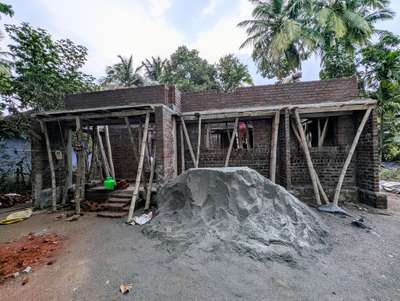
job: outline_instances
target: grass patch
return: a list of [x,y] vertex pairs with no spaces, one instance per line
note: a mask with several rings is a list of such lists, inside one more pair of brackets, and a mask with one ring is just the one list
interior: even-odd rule
[[381,168],[380,173],[380,177],[382,180],[393,181],[400,181],[400,168],[389,169]]

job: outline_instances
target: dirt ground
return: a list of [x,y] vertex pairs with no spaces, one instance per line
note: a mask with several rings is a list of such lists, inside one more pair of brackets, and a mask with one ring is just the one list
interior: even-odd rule
[[[157,241],[146,238],[139,227],[125,225],[123,220],[102,219],[88,213],[77,222],[67,222],[63,220],[56,220],[55,215],[43,213],[34,215],[29,219],[17,224],[0,227],[0,243],[26,235],[30,232],[53,232],[67,237],[63,248],[59,253],[52,265],[45,265],[29,273],[29,282],[22,287],[20,278],[11,280],[0,286],[0,300],[91,300],[271,300],[400,300],[400,196],[390,195],[390,210],[380,211],[366,207],[369,212],[351,205],[346,208],[356,216],[364,215],[368,224],[374,228],[372,232],[351,226],[351,218],[343,218],[324,214],[320,214],[330,230],[329,238],[331,245],[329,252],[310,258],[300,258],[297,268],[274,262],[260,263],[243,256],[218,255],[209,257],[213,260],[200,262],[193,257],[193,264],[175,258],[165,249],[160,247]],[[133,290],[124,296],[118,291],[120,283],[133,283]]]

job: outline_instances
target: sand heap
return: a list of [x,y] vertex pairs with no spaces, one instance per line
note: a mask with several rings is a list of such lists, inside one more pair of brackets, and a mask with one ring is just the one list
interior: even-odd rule
[[190,169],[162,188],[158,193],[159,215],[143,230],[145,234],[159,239],[177,255],[199,249],[207,252],[230,251],[245,255],[260,261],[273,260],[292,262],[298,254],[325,249],[327,231],[317,215],[313,211],[282,187],[273,183],[252,169],[246,168],[201,168]]

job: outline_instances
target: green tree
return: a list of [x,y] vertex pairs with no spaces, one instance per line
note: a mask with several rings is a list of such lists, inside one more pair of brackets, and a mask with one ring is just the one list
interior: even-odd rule
[[[267,2],[255,1],[256,5],[253,11],[253,19],[240,22],[239,26],[245,27],[248,35],[242,47],[253,44],[253,56],[262,75],[271,78],[275,76],[280,79],[298,71],[301,67],[301,62],[308,58],[311,53],[319,54],[321,58],[322,71],[321,76],[325,78],[354,74],[355,51],[361,46],[365,45],[375,30],[373,25],[378,21],[393,17],[393,12],[388,9],[389,0],[320,0],[316,1],[306,0],[272,0]],[[343,68],[343,62],[354,62]]]
[[322,69],[320,75],[322,79],[339,77],[352,76],[356,74],[356,65],[355,58],[357,50],[361,47],[367,45],[369,39],[375,31],[374,24],[378,21],[392,18],[394,14],[388,7],[390,1],[384,0],[338,0],[334,1],[322,1],[318,2],[314,9],[316,18],[315,27],[313,31],[313,37],[316,42],[316,48],[321,55],[322,64]]
[[94,88],[94,78],[79,71],[86,61],[87,51],[85,47],[75,44],[69,40],[64,40],[54,41],[48,33],[42,29],[36,29],[23,22],[20,26],[14,25],[6,25],[6,30],[13,43],[8,47],[13,58],[13,75],[11,78],[11,92],[6,99],[6,103],[9,109],[17,112],[22,109],[31,109],[34,111],[60,109],[63,105],[63,99],[65,95],[78,92],[88,91]]
[[116,87],[137,87],[145,85],[144,79],[139,73],[139,71],[142,67],[134,68],[132,54],[129,58],[125,58],[120,55],[118,57],[120,62],[115,64],[111,66],[106,66],[106,76],[101,80],[102,86],[107,87],[115,88]]
[[12,17],[14,14],[14,9],[13,11],[12,6],[4,3],[0,2],[0,14],[8,15],[8,16]]
[[167,61],[166,59],[162,59],[159,57],[151,57],[151,59],[145,59],[142,63],[142,64],[145,69],[145,74],[147,78],[148,79],[157,82],[161,82],[161,81]]
[[[1,94],[5,93],[9,93],[11,89],[10,78],[11,72],[11,68],[12,64],[9,59],[9,53],[5,51],[1,50],[0,51],[0,92]],[[6,15],[11,17],[15,14],[11,6],[0,2],[0,15]],[[4,32],[0,31],[0,40],[1,42],[4,38],[3,33]],[[0,107],[0,111],[1,113],[1,109]]]
[[219,89],[225,92],[229,92],[246,85],[253,85],[253,81],[246,65],[242,64],[233,54],[229,54],[220,58],[219,62],[216,65],[217,74],[217,78]]
[[241,46],[241,48],[251,45],[253,46],[252,56],[257,65],[262,76],[270,78],[276,77],[281,80],[291,74],[301,70],[301,61],[307,59],[310,53],[310,48],[314,45],[307,27],[309,18],[305,17],[310,12],[311,1],[281,0],[273,0],[266,2],[252,0],[256,5],[252,13],[253,19],[242,21],[237,25],[246,28],[246,32],[248,37]]
[[171,56],[165,67],[165,71],[161,79],[161,82],[166,84],[175,85],[182,91],[201,91],[213,89],[217,89],[218,87],[216,80],[216,72],[215,67],[207,62],[207,60],[201,58],[198,51],[194,49],[190,50],[185,46],[180,46]]
[[367,95],[377,99],[378,103],[378,108],[380,115],[380,138],[381,152],[384,158],[389,159],[395,153],[400,154],[400,145],[398,140],[400,127],[398,120],[400,111],[400,37],[384,31],[380,36],[379,41],[364,48],[361,52],[361,66],[363,67],[362,78]]

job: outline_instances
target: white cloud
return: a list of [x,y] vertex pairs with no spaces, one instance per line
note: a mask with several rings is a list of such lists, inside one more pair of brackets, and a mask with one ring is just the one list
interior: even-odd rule
[[240,21],[250,18],[253,5],[247,0],[239,0],[236,6],[233,6],[232,11],[227,14],[216,22],[214,26],[202,32],[201,31],[192,46],[200,51],[200,55],[206,58],[211,62],[215,62],[222,56],[229,53],[240,54],[251,54],[251,48],[239,49],[240,46],[247,37],[243,28],[238,28],[237,25]]
[[154,17],[158,17],[162,16],[165,12],[171,5],[171,1],[169,0],[148,0],[150,7],[151,12]]
[[171,4],[169,0],[127,1],[85,0],[87,1],[74,0],[66,1],[36,0],[49,17],[48,23],[51,25],[50,32],[55,33],[56,38],[67,37],[89,47],[89,57],[85,69],[96,76],[102,76],[105,66],[116,62],[118,53],[124,56],[133,55],[136,64],[139,64],[145,58],[158,55],[164,57],[170,55],[179,45],[183,44],[184,37],[163,18],[163,14]]
[[205,15],[210,15],[214,13],[216,8],[219,1],[220,0],[208,0],[208,2],[204,9],[202,10],[202,14]]

